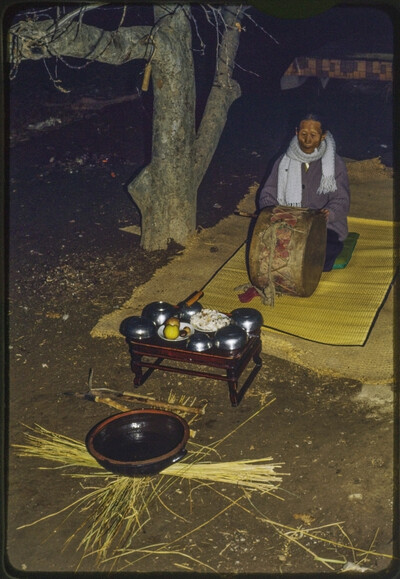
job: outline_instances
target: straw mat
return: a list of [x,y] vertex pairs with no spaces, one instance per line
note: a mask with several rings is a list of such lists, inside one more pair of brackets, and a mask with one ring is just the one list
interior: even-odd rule
[[375,319],[386,297],[395,273],[394,222],[355,218],[349,218],[349,228],[359,234],[358,242],[347,268],[323,272],[318,286],[313,295],[307,298],[285,295],[277,296],[273,307],[262,304],[261,299],[257,297],[247,304],[241,303],[234,288],[249,282],[247,271],[245,254],[246,244],[242,245],[204,287],[203,306],[225,312],[241,307],[255,308],[263,314],[264,328],[324,344],[339,345],[362,346],[366,341]]

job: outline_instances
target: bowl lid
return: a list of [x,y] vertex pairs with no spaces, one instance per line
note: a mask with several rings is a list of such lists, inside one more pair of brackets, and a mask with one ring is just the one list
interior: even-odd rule
[[254,320],[262,320],[262,314],[256,309],[254,308],[244,307],[242,308],[237,308],[233,310],[232,309],[231,315],[233,319]]
[[139,334],[141,335],[145,334],[149,337],[153,335],[156,331],[156,327],[154,323],[149,319],[141,316],[131,316],[126,318],[121,322],[119,330],[120,330],[120,333],[126,337],[131,337],[135,336]]
[[167,302],[163,301],[154,301],[144,306],[143,310],[142,311],[142,315],[146,314],[148,312],[160,312],[160,313],[176,309],[173,305]]

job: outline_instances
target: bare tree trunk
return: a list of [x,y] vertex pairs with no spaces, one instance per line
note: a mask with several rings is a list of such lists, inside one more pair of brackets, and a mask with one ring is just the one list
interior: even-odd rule
[[[161,26],[157,34],[153,70],[154,108],[153,131],[153,153],[151,162],[128,187],[129,192],[140,210],[142,218],[142,231],[141,246],[147,250],[165,249],[170,238],[183,245],[194,232],[196,225],[197,191],[212,158],[226,122],[229,107],[241,93],[238,83],[231,78],[239,41],[241,11],[239,7],[225,7],[222,13],[226,28],[220,45],[213,84],[197,136],[195,134],[195,90],[194,71],[191,50],[191,30],[183,9],[177,9],[177,13],[171,18],[169,27]],[[163,15],[163,8],[156,8],[155,20]]]
[[[145,250],[165,249],[169,240],[173,239],[179,243],[184,244],[190,234],[194,232],[196,224],[196,190],[192,185],[193,159],[193,146],[195,135],[195,93],[194,68],[191,47],[191,29],[183,8],[169,5],[165,8],[155,7],[155,21],[162,17],[165,22],[159,28],[154,38],[154,55],[152,61],[152,77],[154,101],[152,161],[128,187],[129,192],[141,212],[142,222],[142,232],[141,245]],[[170,16],[164,16],[174,8],[175,12]]]

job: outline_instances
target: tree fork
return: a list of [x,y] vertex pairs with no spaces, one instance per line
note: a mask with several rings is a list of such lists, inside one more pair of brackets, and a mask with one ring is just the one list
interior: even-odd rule
[[218,52],[214,80],[197,134],[195,134],[195,81],[192,51],[191,6],[184,4],[154,5],[154,26],[120,27],[116,30],[106,31],[83,23],[79,15],[95,6],[83,7],[72,11],[59,20],[35,20],[18,22],[10,28],[10,59],[15,71],[22,60],[37,60],[54,57],[71,57],[117,65],[136,59],[148,59],[148,44],[153,45],[150,59],[154,109],[152,135],[153,141],[151,163],[128,185],[128,191],[141,212],[142,224],[141,246],[146,250],[165,249],[171,238],[183,246],[196,227],[197,191],[216,149],[225,124],[230,106],[241,94],[239,84],[231,78],[242,28],[240,24],[245,9],[241,6],[222,6],[215,11],[215,18],[219,20],[219,29],[224,33],[216,39]]

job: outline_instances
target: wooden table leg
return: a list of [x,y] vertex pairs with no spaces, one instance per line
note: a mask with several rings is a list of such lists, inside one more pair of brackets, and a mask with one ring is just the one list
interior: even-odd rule
[[228,384],[230,400],[231,401],[231,405],[235,407],[238,405],[238,394],[237,396],[238,378],[235,369],[229,368],[228,367],[227,372]]
[[141,361],[142,356],[137,354],[131,353],[131,369],[134,374],[134,387],[139,387],[142,383],[142,367],[140,363]]
[[238,406],[245,393],[253,381],[262,366],[262,360],[260,354],[261,354],[262,346],[261,342],[259,342],[252,357],[253,361],[255,365],[239,391],[238,390],[238,380],[243,370],[243,368],[247,366],[247,361],[245,360],[240,364],[234,368],[227,369],[228,384],[229,388],[230,399],[232,406]]

